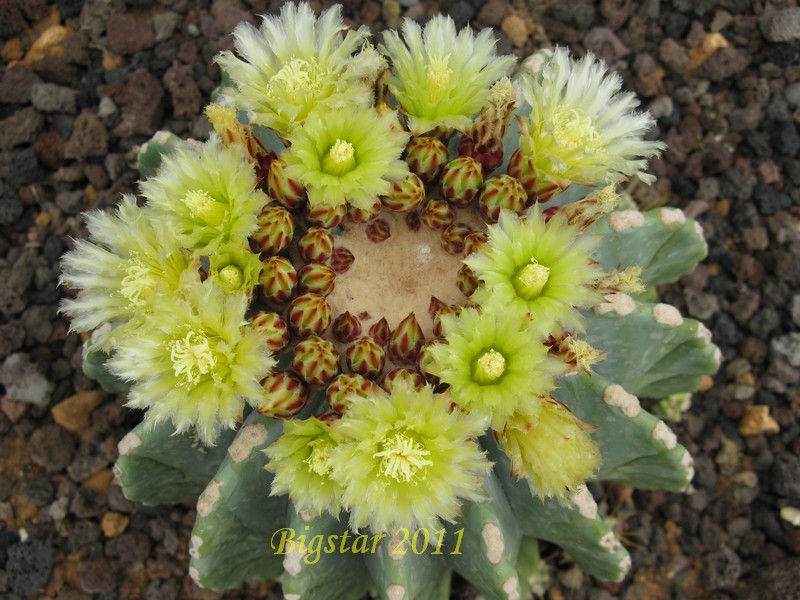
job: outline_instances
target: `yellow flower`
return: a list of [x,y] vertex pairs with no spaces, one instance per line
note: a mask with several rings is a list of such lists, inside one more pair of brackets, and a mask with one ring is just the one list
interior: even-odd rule
[[256,188],[256,177],[253,166],[243,148],[237,144],[227,148],[216,135],[212,135],[199,154],[193,148],[182,148],[172,155],[164,156],[158,176],[142,181],[141,190],[149,205],[158,210],[175,232],[177,243],[187,248],[209,254],[225,243],[231,241],[239,243],[257,229],[257,216],[269,198]]
[[649,112],[633,112],[639,103],[632,93],[620,92],[622,81],[619,75],[608,70],[602,61],[597,61],[591,53],[577,61],[571,60],[566,49],[559,47],[537,77],[523,76],[521,86],[523,96],[532,109],[524,121],[521,132],[520,150],[535,166],[535,176],[539,185],[544,188],[553,185],[563,190],[572,183],[594,185],[635,176],[648,184],[655,179],[645,172],[648,158],[658,155],[664,147],[664,143],[646,140],[642,138],[655,123]]
[[377,52],[365,42],[369,31],[364,27],[356,31],[348,30],[341,19],[341,5],[336,5],[326,10],[317,18],[306,2],[298,4],[288,3],[283,6],[279,17],[264,16],[261,28],[257,29],[248,23],[241,23],[234,30],[235,48],[242,59],[227,51],[217,56],[216,61],[233,82],[236,89],[225,91],[236,107],[249,113],[251,122],[271,128],[284,139],[299,125],[303,123],[313,108],[340,108],[347,105],[369,106],[372,100],[371,87],[384,62]]
[[600,450],[587,431],[594,429],[573,415],[566,406],[550,398],[540,398],[536,404],[530,405],[524,411],[516,413],[508,420],[504,429],[499,435],[500,446],[510,458],[512,473],[520,478],[525,477],[529,482],[532,492],[540,497],[553,496],[563,499],[591,476],[600,463]]
[[402,28],[402,40],[396,31],[388,31],[384,35],[382,51],[391,59],[392,69],[389,87],[407,118],[411,134],[417,136],[439,127],[465,130],[488,99],[491,85],[510,71],[516,60],[513,56],[498,56],[495,52],[496,43],[489,28],[483,30],[476,36],[468,26],[457,33],[452,18],[439,15],[433,17],[425,26],[424,31],[415,21],[405,18]]
[[130,321],[136,317],[150,314],[159,301],[159,296],[174,293],[179,286],[180,276],[190,265],[189,255],[177,246],[172,232],[153,211],[138,207],[134,196],[128,195],[123,197],[114,216],[98,210],[86,215],[89,240],[75,240],[75,249],[63,256],[60,283],[80,291],[77,298],[63,300],[61,310],[72,318],[71,328],[76,331],[89,331],[109,321],[115,328],[109,341],[122,339],[137,323]]
[[450,409],[449,402],[427,386],[417,390],[407,382],[399,381],[393,386],[391,395],[379,394],[364,398],[355,396],[336,428],[339,444],[330,455],[331,475],[343,488],[342,499],[344,507],[350,511],[350,525],[354,530],[369,526],[373,532],[389,531],[401,527],[412,529],[424,527],[433,532],[441,527],[440,519],[451,522],[458,516],[461,503],[466,500],[481,500],[481,480],[491,466],[475,440],[483,431],[485,423],[483,419]]
[[409,175],[408,166],[400,157],[409,138],[408,134],[393,128],[393,115],[389,112],[380,114],[373,108],[363,109],[346,108],[339,110],[319,110],[311,114],[303,127],[296,129],[290,138],[291,147],[281,155],[287,164],[286,175],[300,182],[306,187],[311,208],[319,206],[337,206],[347,202],[355,208],[370,209],[379,196],[388,194],[392,188],[392,182],[405,179]]
[[201,283],[197,273],[186,272],[178,293],[162,296],[157,309],[134,336],[130,336],[106,364],[114,374],[124,380],[134,382],[129,394],[128,406],[147,410],[145,421],[154,425],[171,420],[179,433],[195,427],[204,443],[213,444],[222,428],[233,428],[242,416],[245,402],[256,408],[264,399],[260,380],[269,373],[275,362],[271,357],[264,337],[253,328],[247,326],[245,317],[248,301],[245,293],[226,294],[213,276]]

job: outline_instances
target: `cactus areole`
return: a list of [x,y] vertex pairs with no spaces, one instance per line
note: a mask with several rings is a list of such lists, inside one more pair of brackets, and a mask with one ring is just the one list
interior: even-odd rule
[[143,206],[128,195],[114,213],[88,213],[88,237],[63,257],[61,283],[78,292],[61,306],[77,331],[94,331],[84,350],[84,370],[110,392],[126,392],[129,406],[144,410],[144,421],[120,441],[116,475],[128,498],[150,504],[197,500],[197,519],[190,542],[190,576],[201,586],[224,590],[249,581],[281,578],[285,598],[318,600],[374,597],[411,600],[447,599],[453,570],[471,582],[487,598],[525,598],[545,590],[548,568],[538,554],[539,539],[558,544],[590,575],[619,582],[631,566],[629,556],[585,484],[609,479],[645,489],[685,490],[693,477],[692,459],[664,422],[643,409],[638,398],[688,397],[720,363],[705,326],[656,301],[653,288],[689,273],[707,252],[699,225],[669,207],[641,212],[624,192],[626,179],[652,180],[645,167],[664,145],[644,139],[654,120],[592,54],[575,61],[560,47],[517,66],[515,57],[497,55],[491,31],[456,30],[451,18],[434,16],[423,28],[409,19],[375,48],[366,29],[350,30],[342,23],[340,6],[316,16],[307,4],[288,4],[257,28],[243,23],[234,30],[236,50],[216,57],[227,81],[206,111],[215,131],[204,144],[159,133],[141,151]]

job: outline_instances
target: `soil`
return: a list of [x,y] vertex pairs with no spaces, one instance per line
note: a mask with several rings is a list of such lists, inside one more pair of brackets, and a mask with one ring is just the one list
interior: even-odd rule
[[[659,182],[631,190],[641,207],[677,206],[701,223],[708,239],[709,257],[691,276],[660,290],[662,298],[709,325],[725,361],[673,430],[697,460],[692,493],[638,492],[613,484],[592,487],[631,551],[634,569],[621,584],[602,583],[584,575],[552,546],[542,548],[552,559],[548,599],[800,598],[800,528],[790,522],[800,504],[800,332],[800,156],[800,9],[795,0],[575,0],[450,0],[432,1],[357,0],[343,9],[349,23],[377,30],[398,26],[403,16],[423,21],[440,10],[476,28],[496,27],[499,51],[524,56],[543,46],[566,45],[580,56],[590,49],[623,75],[625,84],[657,118],[655,137],[667,141],[668,150],[650,165]],[[233,43],[229,33],[237,22],[276,10],[281,3],[264,0],[0,0],[0,469],[0,598],[123,599],[220,598],[219,594],[198,588],[187,575],[188,545],[195,506],[145,507],[127,501],[112,480],[118,442],[141,418],[124,407],[125,397],[105,394],[80,371],[82,337],[68,332],[68,320],[57,314],[59,258],[85,232],[80,212],[113,207],[123,193],[136,192],[135,152],[158,128],[203,140],[210,131],[201,111],[220,78],[212,56]],[[279,584],[257,583],[225,598],[280,597]],[[456,579],[453,598],[476,598],[473,588]]]

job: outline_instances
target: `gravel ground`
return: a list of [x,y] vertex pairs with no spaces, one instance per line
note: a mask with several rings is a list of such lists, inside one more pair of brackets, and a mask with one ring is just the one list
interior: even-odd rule
[[[543,45],[566,44],[579,54],[591,49],[621,73],[658,120],[658,135],[670,148],[652,167],[659,183],[632,190],[641,207],[672,204],[701,221],[709,241],[709,258],[695,273],[661,294],[690,316],[706,321],[724,354],[725,364],[674,430],[697,460],[693,493],[632,492],[628,487],[606,485],[602,503],[614,516],[632,554],[634,569],[622,584],[604,584],[585,576],[556,553],[548,599],[800,598],[800,529],[781,516],[800,506],[800,404],[796,390],[800,375],[800,234],[800,135],[800,11],[795,0],[614,0],[563,2],[552,0],[443,0],[439,2],[360,0],[345,7],[346,18],[375,30],[397,26],[403,16],[422,20],[440,10],[477,28],[497,27],[500,51],[524,55]],[[187,576],[187,543],[194,518],[194,506],[150,508],[130,504],[114,484],[111,471],[119,441],[140,417],[123,407],[124,398],[104,394],[81,373],[81,339],[57,313],[58,257],[71,247],[70,237],[85,237],[80,212],[114,205],[122,192],[134,191],[138,174],[130,168],[136,147],[160,128],[203,139],[209,130],[200,112],[220,77],[210,58],[232,42],[228,34],[238,21],[278,9],[280,2],[261,0],[58,0],[0,0],[0,449],[0,598],[220,598],[195,586]],[[278,584],[262,584],[224,597],[280,597]],[[456,581],[454,598],[475,598],[469,586]]]

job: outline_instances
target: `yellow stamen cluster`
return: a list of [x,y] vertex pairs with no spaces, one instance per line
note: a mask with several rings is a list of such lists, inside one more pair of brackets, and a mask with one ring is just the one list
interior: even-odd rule
[[274,97],[279,89],[281,93],[295,93],[299,91],[320,91],[323,74],[315,58],[304,59],[295,57],[290,60],[270,79],[267,97]]
[[129,301],[131,305],[138,307],[144,306],[154,292],[156,284],[157,278],[152,269],[145,265],[141,259],[134,257],[129,260],[127,265],[124,269],[126,274],[120,283],[120,293]]
[[[373,458],[382,458],[380,465],[380,473],[397,481],[409,482],[413,480],[418,471],[424,467],[431,465],[431,461],[424,458],[430,454],[419,441],[406,434],[396,433],[394,437],[384,441],[382,445],[383,450],[374,454]],[[425,479],[424,474],[420,479]]]
[[530,300],[538,297],[542,292],[549,278],[550,272],[550,268],[538,263],[535,258],[531,258],[530,263],[521,268],[513,278],[513,282],[515,289],[520,297]]
[[215,226],[221,224],[224,219],[227,208],[225,204],[218,202],[213,198],[205,190],[189,190],[183,199],[183,203],[186,205],[193,217],[198,218],[210,225]]
[[431,58],[426,70],[426,87],[431,96],[432,101],[439,99],[442,95],[450,86],[452,71],[449,67],[450,55],[449,54],[439,57]]
[[588,151],[594,151],[600,140],[592,118],[579,112],[575,109],[561,106],[554,109],[552,117],[552,132],[555,139],[560,146],[567,149],[584,148]]
[[635,294],[644,292],[646,288],[641,279],[642,269],[640,265],[633,265],[622,271],[616,270],[605,274],[599,279],[595,283],[596,288],[604,294],[616,292],[621,292],[627,294]]
[[211,373],[217,363],[209,338],[196,331],[189,331],[184,338],[172,341],[169,346],[170,350],[170,357],[175,375],[180,379],[179,385],[186,387],[192,387],[197,385],[202,377]]
[[490,350],[482,354],[475,362],[473,369],[473,377],[480,383],[490,383],[494,382],[504,374],[506,366],[506,360],[502,354],[491,348]]

